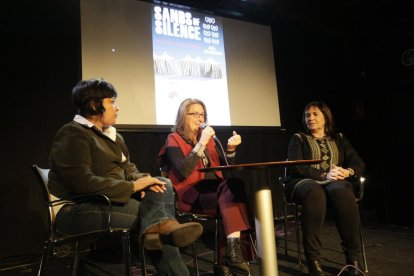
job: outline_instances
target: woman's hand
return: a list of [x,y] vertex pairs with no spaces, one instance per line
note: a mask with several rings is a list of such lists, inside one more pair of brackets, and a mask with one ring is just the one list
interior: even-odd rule
[[209,141],[211,137],[215,135],[215,131],[214,130],[211,126],[206,126],[202,131],[201,136],[199,142],[201,144],[205,146]]
[[145,197],[145,192],[144,190],[148,188],[150,190],[157,193],[159,192],[163,193],[166,189],[165,184],[166,183],[156,178],[149,175],[138,179],[133,182],[134,188],[134,192],[140,191],[141,195],[141,197]]
[[228,139],[227,150],[228,151],[235,151],[236,147],[241,144],[241,136],[236,133],[236,131],[233,131],[233,136]]
[[334,165],[333,166],[326,176],[326,179],[331,180],[339,180],[344,179],[350,176],[350,171],[341,167]]

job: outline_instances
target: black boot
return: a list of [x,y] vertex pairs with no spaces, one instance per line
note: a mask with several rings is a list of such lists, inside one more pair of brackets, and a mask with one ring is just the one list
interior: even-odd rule
[[227,246],[225,255],[223,260],[225,265],[227,265],[231,270],[236,272],[240,272],[244,274],[250,275],[250,270],[248,262],[244,261],[241,250],[240,243],[240,239],[238,238],[228,238],[227,241]]
[[360,264],[357,260],[347,260],[347,265],[350,265],[350,267],[348,267],[348,275],[353,276],[359,275],[363,275],[364,274],[360,272],[363,271],[363,270]]
[[229,268],[229,267],[222,265],[214,265],[214,276],[232,276],[232,274]]
[[308,267],[309,275],[316,276],[326,276],[326,275],[322,269],[320,262],[317,260],[309,260],[307,261]]
[[360,273],[364,271],[361,266],[360,262],[361,258],[360,254],[350,254],[349,252],[343,244],[343,248],[345,256],[346,264],[349,265],[348,270],[348,274],[346,275],[353,275],[351,276],[360,275],[364,275],[364,273]]

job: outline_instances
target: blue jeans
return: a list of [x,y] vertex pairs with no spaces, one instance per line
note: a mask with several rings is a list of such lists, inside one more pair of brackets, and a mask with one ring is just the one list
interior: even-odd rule
[[[147,190],[144,197],[139,200],[132,198],[125,204],[113,203],[112,207],[111,224],[112,228],[126,228],[138,232],[139,227],[140,237],[146,229],[167,219],[175,219],[174,195],[171,180],[159,177],[159,179],[165,182],[167,190],[162,193],[157,193]],[[60,232],[67,234],[73,234],[97,230],[105,228],[108,209],[104,204],[90,202],[73,205],[68,205],[61,208],[56,217],[56,229]],[[183,260],[177,247],[165,245],[160,251],[149,251],[152,261],[156,267],[159,275],[189,275],[188,268]]]

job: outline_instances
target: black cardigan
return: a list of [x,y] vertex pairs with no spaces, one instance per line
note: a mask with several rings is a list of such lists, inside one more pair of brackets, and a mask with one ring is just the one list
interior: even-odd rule
[[[360,177],[364,172],[365,168],[365,164],[351,144],[342,133],[337,133],[333,138],[329,139],[334,142],[338,149],[338,163],[336,165],[347,169],[350,168],[354,171],[354,177]],[[289,167],[285,181],[287,185],[288,190],[291,190],[296,183],[303,179],[308,179],[321,180],[324,172],[326,172],[317,164],[312,165],[306,165]],[[311,148],[307,138],[311,137],[302,133],[295,133],[290,140],[288,147],[288,160],[299,160],[318,159],[318,156],[313,156]]]

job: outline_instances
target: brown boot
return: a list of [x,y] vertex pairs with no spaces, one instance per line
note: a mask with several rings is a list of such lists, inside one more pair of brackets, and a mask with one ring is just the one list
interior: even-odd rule
[[[176,220],[172,219],[168,219],[160,223],[149,228],[145,232],[144,241],[144,247],[146,238],[147,240],[147,245],[151,247],[157,247],[158,245],[156,238],[153,234],[159,234],[159,239],[163,244],[167,244],[179,247],[185,247],[193,243],[203,232],[203,228],[201,224],[194,222],[180,224]],[[150,242],[151,238],[153,240]],[[148,238],[145,237],[148,235]]]

